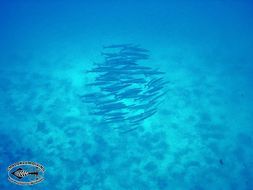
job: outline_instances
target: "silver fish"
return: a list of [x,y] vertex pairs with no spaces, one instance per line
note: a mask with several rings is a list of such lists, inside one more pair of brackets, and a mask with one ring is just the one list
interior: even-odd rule
[[121,50],[124,51],[130,51],[128,50],[132,51],[143,52],[149,52],[149,50],[142,48],[141,48],[137,46],[127,46],[129,47],[125,47]]
[[116,45],[104,46],[102,47],[106,49],[107,48],[123,48],[128,47],[133,45],[131,44],[118,44],[120,45]]

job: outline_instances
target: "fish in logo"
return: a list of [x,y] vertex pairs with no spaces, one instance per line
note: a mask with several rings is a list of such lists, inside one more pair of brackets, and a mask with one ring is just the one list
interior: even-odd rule
[[38,176],[39,171],[38,173],[38,171],[30,172],[27,171],[22,169],[23,168],[18,168],[16,171],[12,172],[13,175],[18,178],[21,179],[29,175],[33,175]]
[[36,184],[44,180],[44,172],[45,170],[43,166],[37,163],[29,161],[22,161],[13,164],[8,167],[8,178],[10,182],[20,185],[31,185]]

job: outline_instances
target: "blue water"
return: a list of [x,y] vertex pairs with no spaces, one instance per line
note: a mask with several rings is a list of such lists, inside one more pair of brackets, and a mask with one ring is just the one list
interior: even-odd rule
[[[0,189],[75,190],[253,190],[253,184],[253,136],[253,100],[253,79],[253,5],[250,1],[230,0],[198,1],[132,0],[58,1],[7,0],[0,3],[0,122]],[[131,123],[104,123],[102,117],[91,114],[93,107],[81,100],[80,95],[89,93],[97,86],[87,87],[88,83],[93,82],[96,77],[86,72],[91,69],[98,63],[104,63],[103,46],[118,44],[132,43],[149,50],[149,59],[140,61],[139,65],[148,67],[165,73],[163,79],[168,81],[162,103],[156,106],[156,113],[142,121],[135,130],[123,134],[114,128],[129,129]],[[33,186],[18,186],[8,181],[7,167],[16,162],[25,160],[37,162],[43,165],[46,169],[44,181]],[[119,81],[127,79],[119,77]]]

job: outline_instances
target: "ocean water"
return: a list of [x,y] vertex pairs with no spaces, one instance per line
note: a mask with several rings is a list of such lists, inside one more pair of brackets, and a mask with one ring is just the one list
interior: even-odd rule
[[[253,98],[253,5],[251,1],[235,0],[188,0],[171,1],[159,0],[103,0],[70,0],[39,0],[9,1],[5,0],[0,2],[0,173],[0,189],[5,190],[19,189],[54,190],[241,190],[253,190]],[[124,68],[125,74],[119,74],[109,66],[105,55],[100,53],[110,48],[104,46],[129,44],[133,47],[148,49],[149,59],[137,60],[138,71],[126,64]],[[32,161],[42,164],[46,169],[44,182],[31,186],[19,186],[8,181],[7,166],[19,161]],[[94,92],[99,95],[110,92],[97,84],[87,85],[102,78],[105,84],[113,89],[111,103],[103,105],[95,96],[91,98],[93,104],[85,102],[81,97],[87,98],[87,94]],[[141,67],[154,71],[163,73],[161,78],[167,83],[162,87],[154,85],[151,75],[143,73],[137,77],[132,73],[145,72]],[[115,81],[124,82],[133,80],[131,85],[142,92],[117,91],[112,81],[113,76]],[[148,86],[160,88],[156,91],[162,95],[155,104],[149,100],[149,92],[143,90]],[[105,76],[98,73],[90,73],[96,66],[100,69],[107,68],[109,74]],[[104,120],[112,110],[114,120]],[[143,108],[131,107],[143,104],[139,100],[146,102]],[[146,84],[139,86],[138,81],[144,80]],[[145,117],[153,107],[155,112]],[[100,113],[94,115],[95,108]],[[133,97],[129,103],[129,95]]]

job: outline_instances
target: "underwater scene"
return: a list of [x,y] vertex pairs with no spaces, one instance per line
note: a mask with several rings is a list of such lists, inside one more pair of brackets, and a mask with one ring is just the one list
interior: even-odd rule
[[0,190],[39,190],[253,190],[253,25],[253,2],[244,0],[95,0],[3,0],[0,4],[0,155]]

